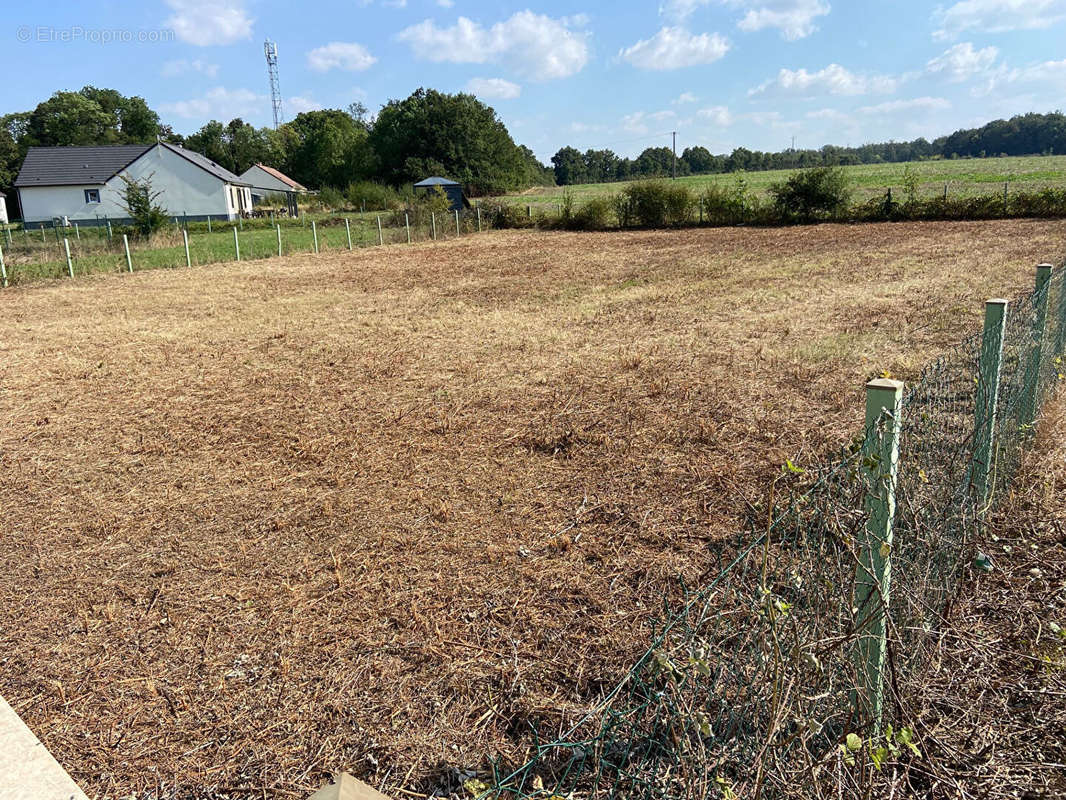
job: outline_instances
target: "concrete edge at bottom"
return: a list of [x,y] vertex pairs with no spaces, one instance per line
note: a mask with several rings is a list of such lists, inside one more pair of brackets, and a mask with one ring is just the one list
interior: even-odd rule
[[54,757],[26,725],[6,701],[0,696],[0,800],[89,800]]

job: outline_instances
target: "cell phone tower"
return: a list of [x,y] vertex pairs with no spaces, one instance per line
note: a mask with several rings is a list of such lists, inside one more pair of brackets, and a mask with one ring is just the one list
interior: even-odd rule
[[268,39],[264,42],[264,51],[267,62],[273,112],[274,129],[277,129],[283,120],[282,102],[279,83],[277,45]]

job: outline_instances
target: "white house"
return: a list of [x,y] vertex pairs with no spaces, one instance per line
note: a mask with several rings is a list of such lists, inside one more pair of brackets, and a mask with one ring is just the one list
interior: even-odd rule
[[310,193],[308,189],[279,170],[262,164],[255,164],[247,169],[239,178],[251,185],[252,201],[255,206],[264,202],[269,195],[284,195],[290,214],[295,216],[298,211],[296,203],[297,196]]
[[2,192],[0,192],[0,224],[7,224],[9,220],[6,204],[6,195]]
[[156,202],[171,216],[192,220],[232,220],[252,209],[251,186],[236,175],[200,154],[165,142],[147,145],[122,145],[79,147],[30,147],[14,185],[18,192],[25,226],[32,228],[63,221],[87,225],[129,221],[129,215],[124,203],[126,185],[123,176],[139,181],[148,180],[154,193],[159,192]]

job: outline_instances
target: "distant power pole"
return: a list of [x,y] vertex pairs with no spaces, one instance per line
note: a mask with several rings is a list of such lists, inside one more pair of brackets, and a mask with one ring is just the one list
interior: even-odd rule
[[274,129],[277,129],[281,123],[283,118],[281,96],[279,83],[278,68],[277,45],[268,39],[264,44],[264,51],[267,62],[273,112]]
[[677,132],[673,130],[672,134],[673,140],[673,156],[672,175],[672,179],[676,179],[677,164],[676,143],[676,138]]

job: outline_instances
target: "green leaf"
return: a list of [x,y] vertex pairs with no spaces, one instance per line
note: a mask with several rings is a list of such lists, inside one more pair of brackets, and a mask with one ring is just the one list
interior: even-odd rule
[[862,747],[862,739],[856,733],[848,733],[846,739],[846,745],[848,750],[854,752],[860,750]]

